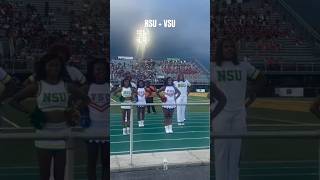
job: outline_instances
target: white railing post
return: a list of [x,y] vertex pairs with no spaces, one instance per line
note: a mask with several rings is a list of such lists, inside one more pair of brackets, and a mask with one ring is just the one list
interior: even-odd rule
[[130,166],[133,166],[133,128],[134,130],[133,125],[133,112],[134,110],[133,105],[129,105],[131,106],[130,117],[130,151],[129,149],[130,153]]

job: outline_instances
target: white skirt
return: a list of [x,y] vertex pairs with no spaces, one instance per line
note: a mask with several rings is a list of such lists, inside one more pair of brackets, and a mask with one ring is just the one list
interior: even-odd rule
[[[57,134],[66,133],[70,132],[70,128],[68,128],[65,122],[60,122],[62,123],[46,123],[43,129],[39,130],[36,130],[36,134],[41,135],[48,135]],[[36,140],[35,143],[35,147],[43,149],[66,149],[66,144],[65,140]]]
[[[124,105],[126,106],[121,106],[121,109],[126,109],[130,110],[131,108],[131,106],[130,106]],[[124,104],[133,103],[131,101],[125,101],[122,103],[120,104]]]

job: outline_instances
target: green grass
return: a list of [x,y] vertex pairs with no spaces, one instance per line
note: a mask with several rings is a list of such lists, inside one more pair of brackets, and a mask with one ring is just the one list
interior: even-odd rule
[[[133,146],[134,153],[169,151],[193,149],[199,149],[208,148],[209,144],[209,105],[189,105],[186,110],[186,125],[183,127],[177,126],[176,119],[176,114],[174,114],[173,125],[174,134],[164,134],[163,115],[161,106],[155,106],[156,108],[157,114],[146,114],[145,121],[145,128],[138,128],[136,113],[136,109],[134,107],[134,141]],[[112,106],[110,111],[111,113],[110,125],[111,145],[111,154],[128,154],[129,148],[129,136],[122,136],[121,113],[120,106]],[[208,98],[192,96],[188,98],[188,102],[208,102]],[[160,103],[159,99],[155,97],[155,103]]]
[[[316,139],[301,138],[279,139],[244,139],[243,142],[241,158],[241,180],[309,180],[317,179],[318,157],[318,149],[319,145]],[[174,134],[165,135],[162,125],[162,114],[161,109],[157,107],[157,114],[153,114],[147,115],[146,124],[147,126],[143,129],[137,127],[137,122],[135,121],[134,131],[135,131],[134,139],[137,141],[134,145],[134,150],[138,153],[146,151],[153,151],[154,149],[173,148],[182,148],[187,145],[201,146],[208,143],[209,139],[205,139],[209,131],[208,121],[209,115],[207,106],[190,106],[187,111],[191,120],[184,129],[174,125]],[[0,179],[8,179],[12,180],[29,179],[36,180],[38,175],[37,162],[33,141],[13,141],[1,140],[0,157]],[[305,123],[320,124],[320,120],[314,117],[311,113],[305,112],[297,112],[256,108],[252,108],[248,110],[248,118],[249,130],[269,131],[296,130],[309,130],[319,129],[319,126],[311,127],[302,126]],[[111,151],[115,154],[120,154],[127,153],[128,149],[128,136],[122,136],[121,132],[120,107],[111,107]],[[77,179],[85,178],[86,150],[85,143],[78,141],[76,147],[76,175]],[[25,114],[18,112],[7,106],[0,107],[0,113],[5,115],[9,119],[22,126],[30,126]],[[189,102],[209,101],[206,98],[196,97],[190,97]],[[199,140],[180,141],[176,142],[170,139],[180,139],[183,138],[203,138]],[[269,127],[265,126],[253,127],[250,125],[284,125],[283,127]],[[160,143],[151,141],[156,139],[168,139]],[[183,131],[195,131],[184,135]],[[285,125],[298,125],[293,127],[286,127]],[[136,118],[136,113],[133,117]],[[212,176],[214,175],[212,170]]]
[[[163,118],[161,114],[153,115],[148,115],[145,121],[145,128],[138,128],[136,117],[134,124],[134,152],[152,152],[181,150],[209,147],[209,113],[196,113],[192,114],[190,111],[185,127],[178,127],[175,120],[173,126],[174,134],[165,134],[163,125],[162,121]],[[118,119],[120,119],[120,114],[117,115],[112,115],[111,122],[111,154],[127,154],[129,149],[129,136],[122,136],[122,128]]]

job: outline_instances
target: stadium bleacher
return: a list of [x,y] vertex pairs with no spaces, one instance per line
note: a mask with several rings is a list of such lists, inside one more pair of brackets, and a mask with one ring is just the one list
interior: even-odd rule
[[30,73],[32,69],[34,61],[54,42],[63,42],[71,46],[73,56],[71,58],[72,63],[85,71],[87,61],[94,57],[105,57],[106,47],[107,31],[106,26],[107,16],[101,16],[103,10],[107,8],[106,2],[97,0],[89,1],[83,0],[79,1],[67,0],[49,0],[47,1],[37,0],[15,1],[8,0],[0,2],[1,15],[1,34],[6,35],[0,40],[2,49],[1,57],[1,64],[9,73]]
[[[303,63],[316,64],[320,62],[320,58],[316,53],[319,49],[315,50],[316,48],[314,41],[315,37],[310,39],[310,33],[305,31],[306,28],[304,23],[298,23],[296,18],[291,17],[292,10],[284,10],[287,6],[284,1],[264,0],[251,0],[241,4],[233,3],[228,5],[224,2],[218,6],[220,6],[219,11],[210,19],[214,24],[219,23],[219,28],[215,27],[213,32],[218,34],[212,38],[215,43],[218,37],[232,36],[235,39],[240,41],[240,58],[248,60],[249,59],[251,63],[263,68],[264,71],[282,71],[287,68],[268,68],[277,66],[280,67],[290,64],[297,66]],[[303,69],[305,68],[295,68],[295,70]],[[212,49],[214,55],[214,45]]]
[[124,77],[124,73],[128,71],[131,72],[133,79],[137,80],[140,79],[145,79],[149,80],[154,84],[161,84],[164,78],[170,76],[175,78],[178,73],[183,73],[186,79],[188,79],[191,83],[196,84],[200,84],[209,85],[209,69],[200,64],[197,60],[192,59],[188,60],[173,59],[167,58],[169,59],[148,59],[140,60],[134,59],[130,60],[126,59],[127,60],[117,59],[111,59],[111,65],[110,63],[111,73],[111,82],[116,83],[114,84],[119,84],[120,80]]

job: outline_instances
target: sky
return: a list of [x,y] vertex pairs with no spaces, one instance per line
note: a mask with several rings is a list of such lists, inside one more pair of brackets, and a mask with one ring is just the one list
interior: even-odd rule
[[176,19],[176,26],[174,29],[161,27],[153,28],[149,28],[151,39],[144,55],[145,58],[194,58],[204,65],[209,65],[210,55],[210,4],[209,0],[111,0],[110,10],[111,9],[110,23],[111,57],[113,58],[119,56],[135,56],[137,48],[136,41],[136,30],[144,24],[144,19],[157,19],[158,23],[163,21],[165,19]]

